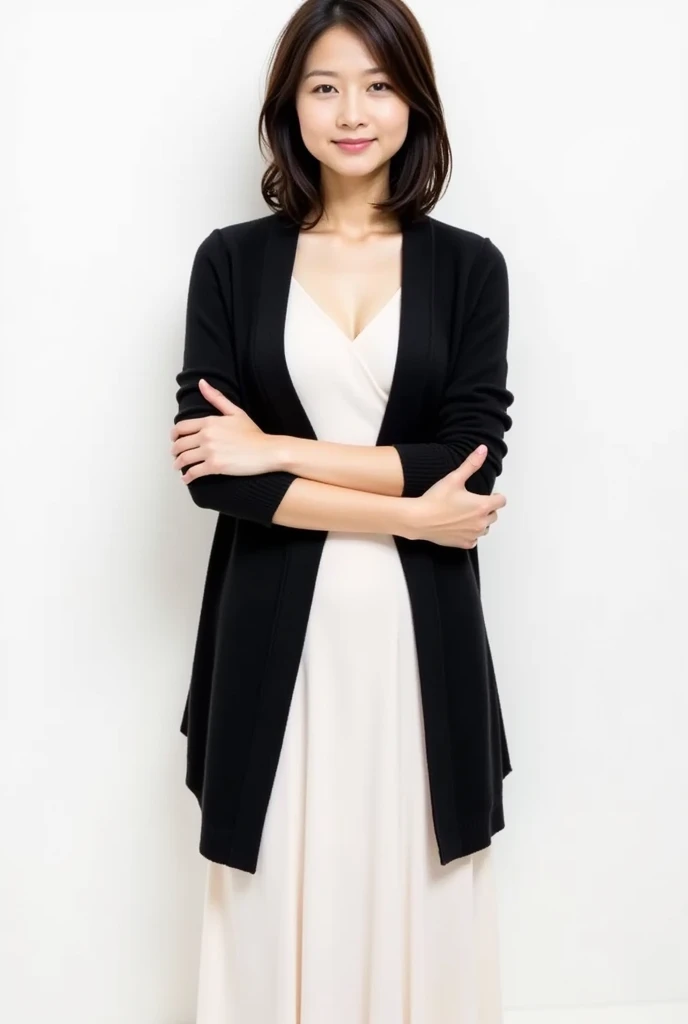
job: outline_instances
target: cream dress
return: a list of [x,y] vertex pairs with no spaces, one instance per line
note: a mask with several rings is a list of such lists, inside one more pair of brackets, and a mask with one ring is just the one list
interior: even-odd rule
[[[491,847],[441,866],[433,829],[412,614],[402,567],[392,535],[332,532],[326,538],[277,773],[268,808],[255,875],[208,861],[199,972],[197,1024],[501,1024],[497,897]],[[375,445],[391,384],[399,336],[400,289],[352,341],[292,276],[285,328],[285,352],[292,380],[319,440],[361,445]]]

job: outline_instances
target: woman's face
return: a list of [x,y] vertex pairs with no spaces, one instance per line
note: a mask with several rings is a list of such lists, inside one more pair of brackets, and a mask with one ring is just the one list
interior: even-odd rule
[[[359,37],[343,26],[336,26],[323,33],[312,46],[307,56],[296,96],[296,107],[304,144],[311,154],[331,171],[343,176],[363,176],[372,174],[388,161],[402,146],[408,130],[409,106],[396,92],[388,75],[381,70],[374,71],[375,62]],[[339,143],[345,139],[366,140],[363,146],[348,146]]]

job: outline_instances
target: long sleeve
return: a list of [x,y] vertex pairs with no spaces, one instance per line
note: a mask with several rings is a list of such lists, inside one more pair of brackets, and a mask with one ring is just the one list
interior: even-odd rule
[[[175,379],[179,387],[176,396],[178,411],[174,417],[175,425],[179,420],[223,414],[203,398],[197,382],[202,377],[234,403],[242,406],[237,369],[232,325],[227,299],[229,294],[230,268],[229,257],[218,229],[214,229],[200,244],[193,260],[187,299],[183,368]],[[198,477],[187,485],[194,502],[201,507],[271,526],[273,516],[295,475],[285,471],[276,471],[249,476],[215,474]]]
[[436,436],[432,441],[395,444],[402,464],[404,480],[403,497],[419,497],[434,483],[461,464],[470,453],[482,443],[487,444],[488,450],[483,466],[468,478],[465,489],[480,494],[491,494],[507,451],[503,436],[513,423],[507,410],[515,398],[507,388],[507,345],[509,326],[509,298],[507,269],[503,254],[488,238],[484,238],[471,271],[472,283],[467,297],[468,313],[439,412]]

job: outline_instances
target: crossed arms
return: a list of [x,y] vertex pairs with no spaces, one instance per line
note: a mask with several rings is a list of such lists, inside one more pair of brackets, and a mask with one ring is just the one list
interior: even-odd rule
[[[512,422],[507,410],[514,398],[506,387],[509,310],[507,270],[503,256],[488,238],[484,240],[472,272],[477,282],[475,292],[439,412],[435,441],[378,446],[344,445],[286,436],[275,439],[278,456],[274,470],[249,476],[209,474],[190,481],[188,488],[196,505],[268,525],[277,524],[296,528],[415,535],[415,499],[465,460],[481,443],[489,449],[482,466],[469,479],[465,487],[477,494],[491,495],[507,449],[503,439]],[[221,288],[226,271],[215,231],[200,244],[193,262],[188,294],[183,368],[176,378],[178,410],[173,422],[220,413],[201,393],[197,384],[202,377],[234,403],[241,405],[233,350],[228,341],[233,331]]]

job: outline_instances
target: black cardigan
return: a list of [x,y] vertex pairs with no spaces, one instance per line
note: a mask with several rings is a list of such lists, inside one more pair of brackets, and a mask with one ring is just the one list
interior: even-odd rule
[[[180,728],[187,739],[186,783],[201,807],[200,853],[207,859],[255,873],[264,822],[280,754],[326,531],[288,528],[271,520],[295,475],[281,470],[252,476],[208,475],[187,486],[194,503],[219,513],[209,558],[189,690]],[[377,445],[395,445],[403,468],[405,498],[419,496],[484,441],[489,450],[483,466],[468,479],[468,490],[489,495],[501,470],[513,396],[506,386],[509,313],[507,269],[503,255],[490,239],[426,215],[403,227],[401,311],[398,357]],[[482,611],[477,549],[452,548],[395,536],[413,611],[434,827],[441,864],[489,846],[493,834],[504,827],[502,781],[511,768],[492,659]],[[317,438],[290,379],[285,359],[283,330],[299,227],[276,213],[214,230],[199,245],[192,266],[188,293],[183,368],[176,378],[178,409],[173,421],[218,413],[202,396],[196,384],[201,375],[246,411],[264,432]]]

